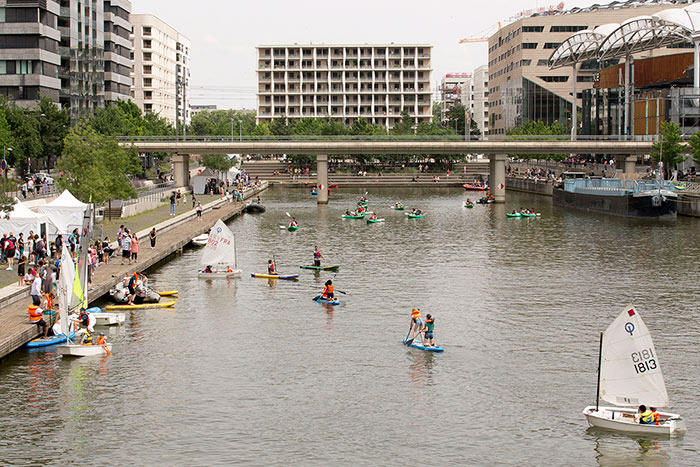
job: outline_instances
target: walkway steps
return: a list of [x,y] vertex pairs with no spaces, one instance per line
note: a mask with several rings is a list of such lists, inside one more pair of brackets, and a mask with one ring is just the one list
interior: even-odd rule
[[[89,292],[91,301],[97,300],[109,292],[110,288],[118,282],[124,275],[136,272],[142,272],[166,259],[171,255],[177,253],[195,237],[208,231],[219,218],[225,221],[242,213],[245,207],[245,202],[228,203],[225,199],[212,202],[205,206],[201,221],[196,221],[196,213],[191,211],[155,225],[159,233],[156,248],[152,251],[146,237],[150,231],[150,227],[137,233],[138,237],[142,239],[138,263],[121,265],[119,256],[112,258],[108,264],[98,267],[93,274],[93,287]],[[0,310],[0,360],[39,335],[37,326],[28,321],[28,306],[31,302],[23,297],[29,297],[29,287],[10,286],[0,290],[5,297]],[[244,196],[245,200],[254,196],[259,192],[267,188],[267,183],[259,190],[248,189]]]

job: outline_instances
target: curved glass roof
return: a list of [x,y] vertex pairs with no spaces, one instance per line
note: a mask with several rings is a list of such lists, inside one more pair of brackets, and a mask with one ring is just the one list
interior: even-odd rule
[[597,27],[593,30],[585,30],[577,32],[572,35],[557,48],[550,57],[548,63],[550,69],[558,68],[563,66],[572,65],[586,60],[598,58],[597,54],[600,43],[613,31],[620,26],[616,23],[611,23]]
[[661,23],[649,16],[632,18],[624,22],[601,43],[598,49],[598,58],[601,60],[605,59],[626,57],[641,52],[664,47],[680,42],[685,42],[691,39],[689,32],[683,27],[677,24],[668,22]]

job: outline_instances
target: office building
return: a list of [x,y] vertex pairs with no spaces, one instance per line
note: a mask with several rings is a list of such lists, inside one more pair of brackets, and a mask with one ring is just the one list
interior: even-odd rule
[[257,122],[270,122],[276,118],[299,119],[305,117],[332,118],[348,126],[361,117],[371,123],[391,128],[400,120],[402,111],[407,111],[414,124],[432,119],[431,96],[431,46],[423,44],[322,44],[296,45],[263,45],[257,47],[257,60],[258,91]]
[[192,117],[197,114],[204,111],[209,111],[209,112],[217,110],[217,105],[213,104],[201,105],[196,105],[192,104],[194,105],[190,105],[190,116]]
[[132,97],[135,103],[145,112],[151,112],[164,118],[173,124],[180,125],[184,122],[188,124],[191,118],[189,100],[190,72],[190,41],[176,30],[155,16],[148,14],[132,14],[131,19],[133,27],[132,37],[133,46]]
[[488,68],[485,64],[474,70],[470,77],[463,83],[461,91],[461,101],[464,107],[468,109],[470,117],[475,122],[483,137],[488,136],[488,123],[489,115],[488,98],[489,94],[488,81]]
[[463,85],[473,76],[469,73],[447,73],[441,80],[439,91],[440,91],[439,101],[441,106],[441,117],[442,121],[447,120],[447,114],[454,104],[461,103],[463,99],[462,95]]
[[130,14],[132,6],[130,0],[104,0],[104,76],[105,102],[113,102],[119,100],[131,100],[132,68],[131,53],[132,45],[130,36],[131,32]]
[[0,0],[0,94],[22,106],[32,106],[41,94],[58,102],[61,85],[58,75],[58,69],[61,63],[59,52],[60,33],[58,27],[58,18],[60,11],[60,3],[53,1],[27,3],[9,0]]
[[[554,8],[522,16],[490,37],[488,42],[489,98],[489,135],[503,135],[510,129],[531,120],[539,120],[549,123],[560,122],[567,130],[571,127],[573,67],[549,69],[548,60],[555,49],[573,33],[610,23],[619,23],[634,17],[653,14],[665,9],[686,6],[689,2],[680,0],[629,0],[625,2],[616,1],[606,5],[595,5],[563,11]],[[581,92],[592,87],[599,66],[605,67],[616,64],[617,60],[599,64],[597,60],[590,60],[579,64],[577,80],[578,110],[581,110]],[[667,48],[654,51],[654,55],[670,53]]]

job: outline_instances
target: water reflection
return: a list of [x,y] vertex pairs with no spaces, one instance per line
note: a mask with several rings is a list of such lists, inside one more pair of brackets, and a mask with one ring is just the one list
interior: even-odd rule
[[671,457],[665,448],[666,441],[658,439],[633,436],[619,435],[599,429],[589,429],[588,433],[595,438],[596,462],[602,467],[625,467],[631,465],[654,466],[663,466],[672,465]]

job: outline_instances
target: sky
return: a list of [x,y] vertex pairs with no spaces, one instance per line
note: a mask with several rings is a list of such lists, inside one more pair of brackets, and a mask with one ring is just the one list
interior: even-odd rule
[[[553,0],[463,0],[459,1],[429,0],[355,0],[349,1],[327,0],[198,0],[132,0],[134,13],[154,14],[191,40],[191,86],[190,95],[192,104],[215,104],[219,108],[256,109],[256,46],[265,44],[352,43],[424,43],[433,45],[433,89],[446,72],[470,72],[487,62],[487,43],[458,44],[461,38],[487,36],[496,31],[498,21],[504,22],[520,11],[560,3]],[[565,9],[597,3],[592,0],[565,0]]]

